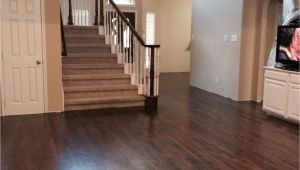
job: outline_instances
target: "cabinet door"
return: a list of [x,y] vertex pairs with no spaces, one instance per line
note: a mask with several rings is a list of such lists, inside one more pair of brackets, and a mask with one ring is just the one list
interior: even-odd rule
[[285,117],[286,117],[286,113],[285,108],[287,100],[288,84],[285,82],[281,81],[273,80],[267,78],[265,79],[264,88],[265,90],[264,95],[264,99],[263,106],[264,110],[271,111],[271,112],[279,114]]
[[289,86],[289,90],[288,107],[288,117],[293,119],[299,121],[300,109],[300,85],[294,84],[290,84]]

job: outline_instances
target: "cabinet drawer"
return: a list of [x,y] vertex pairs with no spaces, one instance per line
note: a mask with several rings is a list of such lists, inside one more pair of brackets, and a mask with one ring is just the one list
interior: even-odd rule
[[300,85],[300,75],[296,75],[292,74],[290,76],[290,83],[291,83],[295,84]]
[[270,70],[266,70],[265,73],[265,78],[269,78],[270,79],[282,81],[287,82],[289,78],[289,74],[287,73],[275,71]]

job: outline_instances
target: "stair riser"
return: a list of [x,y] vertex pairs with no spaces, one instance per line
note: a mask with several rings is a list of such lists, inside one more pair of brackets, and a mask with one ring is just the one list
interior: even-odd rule
[[66,35],[67,34],[76,34],[80,35],[85,34],[92,34],[99,35],[99,33],[97,29],[78,29],[66,28],[64,30]]
[[111,48],[109,47],[68,47],[67,49],[68,53],[82,54],[87,53],[111,53]]
[[105,39],[103,38],[66,38],[66,43],[69,44],[105,44]]
[[63,58],[63,64],[102,64],[107,63],[111,64],[113,63],[117,63],[117,58],[115,57],[104,57],[92,58],[86,57],[78,58],[72,57],[74,58],[69,58],[67,59]]
[[115,69],[107,68],[109,69],[63,69],[63,74],[66,75],[80,75],[85,74],[83,75],[94,74],[121,74],[119,73],[123,74],[124,73],[124,69],[123,68],[119,68]]
[[96,92],[98,91],[92,92],[65,92],[65,99],[85,98],[105,97],[116,96],[124,96],[133,95],[137,95],[138,91],[133,89],[134,90],[120,90],[110,91],[106,91]]
[[144,102],[127,102],[123,103],[119,103],[103,104],[99,104],[83,105],[66,105],[65,107],[65,111],[69,111],[84,110],[101,109],[118,108],[136,107],[142,107],[144,106]]
[[130,84],[131,82],[130,78],[126,79],[116,79],[100,80],[80,80],[64,81],[64,86],[99,86],[103,85],[118,84]]

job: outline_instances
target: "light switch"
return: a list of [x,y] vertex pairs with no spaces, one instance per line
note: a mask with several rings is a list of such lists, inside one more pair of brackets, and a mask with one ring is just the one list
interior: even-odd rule
[[233,42],[237,42],[238,40],[238,35],[234,34],[232,34],[231,37],[231,41]]

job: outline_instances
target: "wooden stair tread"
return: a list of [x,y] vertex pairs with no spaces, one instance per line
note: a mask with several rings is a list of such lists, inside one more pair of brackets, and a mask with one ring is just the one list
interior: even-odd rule
[[64,56],[63,59],[66,58],[66,59],[77,58],[86,58],[84,57],[95,58],[108,57],[112,57],[116,58],[117,56],[116,54],[106,53],[88,53],[80,54],[72,53],[68,53],[68,56]]
[[69,48],[110,48],[111,46],[112,45],[104,44],[67,44],[65,45]]
[[66,25],[65,24],[64,29],[73,29],[88,30],[98,30],[98,26],[78,26],[70,25]]
[[113,79],[128,79],[132,77],[130,75],[122,74],[98,74],[94,75],[94,74],[83,75],[77,74],[79,75],[75,74],[77,75],[63,75],[63,80],[97,80],[102,79],[106,80]]
[[65,34],[65,37],[68,38],[105,38],[105,36],[104,35],[90,34]]
[[66,105],[65,107],[65,111],[70,111],[87,110],[104,109],[112,109],[121,108],[138,107],[144,107],[144,101],[139,101],[137,102],[129,102],[115,103],[97,104],[93,104],[75,105]]
[[64,91],[67,92],[86,92],[101,91],[105,91],[122,90],[137,90],[138,88],[137,86],[126,84],[113,84],[115,85],[110,85],[92,86],[69,86],[64,88]]
[[124,65],[122,64],[117,64],[111,63],[113,64],[106,63],[108,64],[63,64],[63,69],[98,69],[113,68],[111,69],[120,68],[124,68]]
[[136,102],[143,101],[145,100],[144,96],[134,95],[130,96],[110,96],[104,97],[92,98],[88,98],[70,99],[65,99],[65,104],[68,105],[76,105],[93,104],[97,104],[114,103],[132,102]]

